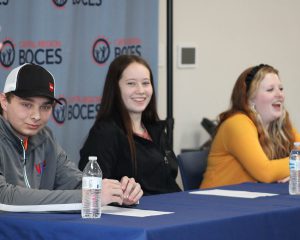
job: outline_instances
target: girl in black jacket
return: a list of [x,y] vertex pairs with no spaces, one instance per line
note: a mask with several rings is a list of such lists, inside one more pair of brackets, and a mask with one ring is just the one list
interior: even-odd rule
[[101,104],[96,120],[80,153],[81,158],[79,164],[79,168],[83,169],[88,160],[88,156],[93,155],[97,156],[99,164],[103,172],[103,178],[111,178],[119,180],[124,176],[135,178],[136,182],[140,183],[145,195],[175,192],[180,190],[175,180],[177,175],[177,163],[175,155],[172,150],[168,146],[166,136],[166,129],[165,122],[159,120],[156,108],[156,99],[153,84],[153,77],[152,72],[147,62],[140,57],[133,55],[121,55],[114,60],[110,66],[106,77]]

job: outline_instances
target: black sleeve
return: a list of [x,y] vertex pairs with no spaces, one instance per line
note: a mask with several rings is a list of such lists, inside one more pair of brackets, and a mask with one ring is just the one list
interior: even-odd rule
[[80,151],[79,169],[83,170],[86,165],[88,161],[88,156],[97,156],[98,162],[101,168],[103,174],[103,178],[114,178],[114,169],[116,165],[118,157],[117,154],[118,145],[117,141],[118,137],[118,133],[112,124],[108,124],[104,122],[102,122],[93,126],[90,131],[85,143]]

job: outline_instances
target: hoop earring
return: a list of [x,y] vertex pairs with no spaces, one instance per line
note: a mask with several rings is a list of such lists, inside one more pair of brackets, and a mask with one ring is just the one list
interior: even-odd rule
[[254,102],[249,102],[250,108],[253,112],[257,114],[256,107],[254,106],[256,106]]

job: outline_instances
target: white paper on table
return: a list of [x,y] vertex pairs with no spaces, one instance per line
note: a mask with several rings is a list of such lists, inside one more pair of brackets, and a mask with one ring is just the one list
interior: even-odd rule
[[161,211],[147,210],[131,208],[127,208],[111,206],[105,206],[103,207],[102,208],[102,213],[104,214],[108,214],[124,216],[139,217],[143,217],[156,216],[160,215],[171,214],[175,212],[165,212]]
[[278,195],[279,194],[267,193],[256,192],[244,191],[227,190],[219,189],[213,189],[211,190],[205,190],[190,192],[190,194],[207,195],[223,196],[228,197],[247,198],[252,198],[265,197]]
[[[13,212],[77,212],[81,211],[82,205],[81,203],[73,203],[71,204],[60,204],[38,205],[14,205],[0,204],[0,211]],[[159,215],[170,214],[174,212],[167,212],[148,210],[137,209],[131,208],[127,208],[111,206],[103,206],[102,209],[102,213],[105,214],[119,215],[123,216],[140,217],[157,216]]]
[[14,205],[0,204],[0,211],[15,212],[59,212],[76,211],[80,211],[82,207],[82,204],[80,203],[72,203],[70,204],[59,204],[39,205]]

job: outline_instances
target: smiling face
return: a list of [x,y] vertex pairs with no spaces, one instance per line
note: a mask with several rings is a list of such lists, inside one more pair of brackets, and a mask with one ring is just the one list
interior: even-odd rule
[[13,95],[9,101],[7,99],[4,94],[1,94],[1,104],[3,111],[3,117],[9,122],[12,127],[16,132],[20,138],[24,139],[37,134],[47,123],[49,119],[52,112],[52,107],[53,101],[45,97],[39,97],[21,98]]
[[283,113],[284,96],[282,84],[277,74],[273,73],[267,73],[260,83],[254,97],[251,101],[255,106],[256,111],[259,113],[265,126],[269,126],[269,123],[281,117]]
[[121,79],[119,80],[119,84],[122,100],[132,119],[133,115],[141,116],[143,111],[145,110],[151,99],[153,93],[153,89],[150,78],[150,73],[148,69],[143,65],[137,62],[133,62],[124,70]]

